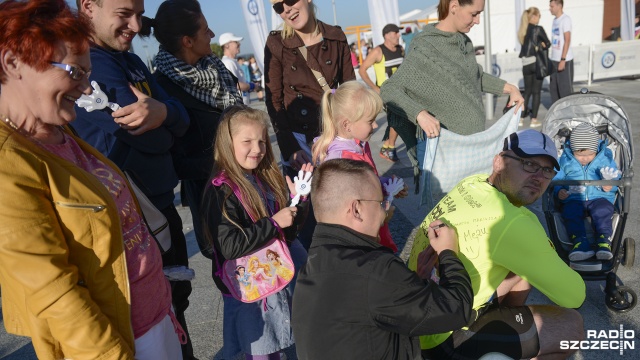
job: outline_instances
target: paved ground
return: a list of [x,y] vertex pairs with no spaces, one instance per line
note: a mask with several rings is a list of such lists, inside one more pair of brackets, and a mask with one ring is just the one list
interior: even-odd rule
[[[186,314],[197,357],[202,360],[221,359],[222,335],[222,305],[221,298],[210,277],[211,263],[199,253],[192,229],[192,222],[188,209],[179,207],[188,241],[191,267],[195,269],[197,275],[193,283],[193,292],[190,298],[191,304]],[[640,308],[636,308],[627,313],[620,314],[609,311],[604,303],[604,282],[587,282],[587,299],[579,311],[583,315],[586,330],[604,331],[619,330],[622,326],[632,338],[626,343],[634,347],[624,350],[622,354],[617,350],[582,350],[571,358],[576,360],[589,359],[640,359]],[[633,142],[639,145],[640,80],[611,80],[594,83],[590,90],[610,95],[617,99],[629,115],[633,133]],[[400,248],[406,250],[400,255],[405,255],[411,245],[411,234],[427,214],[420,208],[418,196],[412,195],[405,199],[393,202],[397,208],[391,224],[391,230]],[[5,332],[3,324],[0,328],[0,358],[13,360],[36,359],[33,349],[28,339],[9,335]],[[405,182],[412,185],[412,172],[403,145],[399,142],[400,160],[394,165],[374,155],[380,174],[395,174],[404,178]],[[640,229],[638,219],[640,208],[637,198],[640,181],[639,177],[634,177],[632,205],[624,237],[632,237],[640,240]],[[618,274],[620,281],[640,294],[640,280],[635,269],[620,267]],[[381,126],[372,139],[372,149],[377,150],[380,146],[384,128],[385,119],[383,114],[377,122]],[[539,118],[544,118],[547,109],[550,105],[549,93],[543,92]],[[548,299],[539,293],[535,292],[530,296],[529,303],[549,303]],[[496,119],[501,115],[501,110],[507,100],[504,96],[495,99]],[[255,106],[264,109],[264,103],[255,102]],[[275,146],[275,136],[271,135],[271,142]],[[289,359],[295,357],[288,350]],[[557,337],[562,338],[561,330]],[[528,126],[528,118],[524,125]],[[636,264],[640,263],[636,256]]]

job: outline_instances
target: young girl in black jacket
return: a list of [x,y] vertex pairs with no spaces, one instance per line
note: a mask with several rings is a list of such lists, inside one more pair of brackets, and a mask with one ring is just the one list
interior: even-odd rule
[[[279,237],[286,242],[297,273],[306,260],[306,252],[296,237],[297,225],[303,223],[306,216],[306,200],[297,206],[288,206],[288,192],[295,196],[295,186],[287,176],[286,182],[277,166],[267,133],[269,117],[265,112],[240,105],[234,105],[225,110],[218,128],[214,148],[214,169],[204,197],[205,231],[216,252],[213,262],[214,280],[223,295],[224,306],[223,349],[225,358],[231,359],[241,352],[245,354],[246,359],[280,359],[279,351],[294,344],[290,324],[291,299],[295,278],[282,290],[256,302],[242,302],[231,296],[229,290],[221,280],[218,268],[226,260],[238,259],[263,247],[275,237]],[[263,277],[275,277],[266,267],[262,272]],[[302,167],[303,172],[310,172],[314,169],[309,163]]]

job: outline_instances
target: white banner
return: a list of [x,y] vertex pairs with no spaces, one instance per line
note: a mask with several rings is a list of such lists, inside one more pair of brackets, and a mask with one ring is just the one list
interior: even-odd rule
[[281,17],[272,9],[270,9],[271,15],[271,30],[281,30],[283,21]]
[[640,74],[640,41],[624,41],[622,42],[612,42],[600,44],[594,46],[593,64],[593,80],[606,78],[617,77]]
[[[553,18],[549,11],[549,0],[524,0],[524,8],[520,0],[494,0],[485,2],[485,8],[490,8],[491,45],[492,53],[497,54],[507,52],[519,52],[516,34],[520,23],[519,17],[522,13],[517,14],[518,8],[523,7],[522,11],[530,7],[537,7],[541,13],[540,25],[545,29],[546,34],[550,37]],[[604,0],[576,0],[572,1],[564,1],[564,12],[572,18],[571,47],[583,45],[598,44],[602,42],[603,15],[604,9]],[[468,34],[475,47],[484,46],[485,42],[484,35],[484,17],[480,24],[474,26]],[[589,19],[587,22],[582,19]]]
[[392,23],[400,26],[399,13],[398,0],[368,0],[368,8],[370,17],[373,43],[374,47],[383,43],[384,41],[382,34],[382,30],[385,25]]
[[253,49],[253,52],[261,72],[264,73],[264,50],[266,43],[266,39],[268,35],[267,25],[263,0],[241,0],[241,4],[243,12]]
[[[588,46],[572,46],[572,50],[574,55],[574,82],[583,81],[588,81],[590,75],[589,62],[589,58],[591,51],[591,46],[587,45]],[[574,85],[574,90],[578,90]]]
[[636,5],[634,0],[621,0],[621,40],[634,40],[635,20],[634,21],[635,14],[635,9]]
[[517,53],[519,53],[521,49],[521,45],[518,37],[518,33],[521,23],[521,19],[524,11],[528,9],[525,4],[525,0],[515,0],[515,28],[514,35],[516,40],[514,50]]
[[[524,85],[522,70],[522,59],[515,53],[500,53],[493,56],[493,69],[490,71],[484,70],[502,79],[523,89]],[[572,48],[574,55],[574,81],[587,81],[589,78],[589,60],[590,46],[577,46]],[[484,55],[476,55],[476,62],[484,67]],[[547,84],[549,79],[547,76],[546,80]]]

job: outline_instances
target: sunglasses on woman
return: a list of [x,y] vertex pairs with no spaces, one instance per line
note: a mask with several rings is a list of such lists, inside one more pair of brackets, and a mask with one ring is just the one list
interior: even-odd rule
[[284,4],[291,7],[292,6],[296,4],[300,0],[283,0],[283,1],[273,4],[273,8],[274,10],[278,15],[283,13],[284,11]]

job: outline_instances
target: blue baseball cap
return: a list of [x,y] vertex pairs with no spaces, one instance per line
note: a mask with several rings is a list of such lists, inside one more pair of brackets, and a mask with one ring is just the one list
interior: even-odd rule
[[504,144],[503,151],[511,150],[517,155],[522,158],[527,158],[539,156],[548,156],[552,161],[555,169],[559,170],[558,155],[554,141],[547,135],[532,129],[526,129],[513,133],[504,139]]

